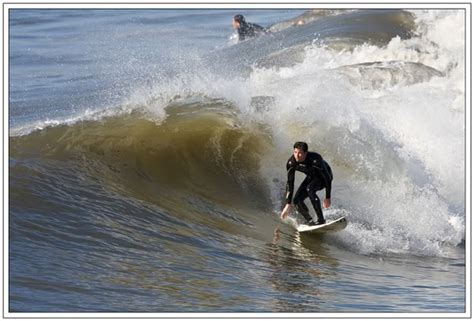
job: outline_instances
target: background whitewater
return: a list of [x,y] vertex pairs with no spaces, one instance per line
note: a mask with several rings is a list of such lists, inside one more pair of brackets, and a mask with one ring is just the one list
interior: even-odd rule
[[[346,247],[362,253],[407,253],[440,256],[446,255],[443,245],[454,246],[462,242],[464,237],[464,138],[465,134],[464,93],[464,20],[460,11],[416,11],[416,36],[410,39],[393,38],[387,46],[358,45],[352,50],[337,50],[317,44],[304,47],[304,61],[288,67],[254,68],[248,77],[227,78],[209,71],[200,58],[201,53],[187,47],[173,54],[169,64],[138,66],[149,57],[144,54],[128,58],[116,75],[107,71],[106,78],[116,78],[115,87],[103,105],[80,110],[67,117],[61,116],[31,121],[26,124],[11,123],[11,136],[24,135],[47,126],[70,125],[89,120],[97,121],[137,112],[158,125],[167,121],[169,106],[181,101],[185,105],[192,101],[202,102],[212,98],[224,101],[221,107],[236,110],[233,121],[246,130],[252,131],[255,124],[263,126],[271,141],[271,148],[265,148],[260,160],[260,174],[270,192],[273,210],[276,216],[280,208],[285,180],[283,167],[295,140],[305,140],[332,164],[336,175],[332,215],[346,214],[351,223],[338,240]],[[407,69],[407,62],[414,62],[437,69],[443,76],[423,77],[421,68]],[[270,97],[265,108],[258,108],[252,103],[254,97]],[[112,65],[117,65],[124,57],[110,57]],[[116,32],[117,39],[133,37],[133,33],[123,35]],[[445,30],[459,30],[456,35]]]

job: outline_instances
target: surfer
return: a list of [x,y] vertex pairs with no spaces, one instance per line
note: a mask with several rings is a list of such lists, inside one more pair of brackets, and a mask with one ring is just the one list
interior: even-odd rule
[[256,37],[261,35],[267,32],[267,29],[259,25],[252,23],[246,22],[246,21],[243,15],[239,14],[238,14],[233,17],[233,28],[237,30],[238,36],[239,41],[242,41],[246,39]]
[[[308,145],[304,142],[295,142],[294,147],[293,154],[289,159],[286,166],[288,176],[286,190],[286,205],[282,211],[281,218],[284,219],[288,216],[289,212],[292,207],[292,201],[298,211],[305,219],[310,226],[324,224],[325,220],[322,212],[321,203],[316,191],[322,190],[325,187],[326,193],[323,203],[324,208],[328,208],[331,204],[332,171],[328,163],[323,159],[321,155],[315,152],[308,152]],[[295,171],[301,171],[307,176],[301,184],[293,198],[295,175]],[[309,214],[309,210],[303,201],[309,197],[317,216],[317,222],[315,222]]]

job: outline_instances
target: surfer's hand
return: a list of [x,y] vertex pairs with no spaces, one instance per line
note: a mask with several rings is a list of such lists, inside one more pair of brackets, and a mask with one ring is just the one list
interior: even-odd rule
[[286,205],[282,211],[281,215],[281,219],[286,219],[286,217],[287,217],[292,206],[291,204],[286,204]]
[[329,208],[331,204],[331,199],[327,198],[325,198],[323,202],[323,207],[325,208]]

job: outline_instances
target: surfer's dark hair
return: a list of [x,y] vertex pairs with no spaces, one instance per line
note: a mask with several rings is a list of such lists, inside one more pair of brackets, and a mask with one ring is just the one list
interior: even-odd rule
[[308,144],[305,142],[296,142],[293,147],[295,149],[299,149],[303,151],[303,152],[307,152],[308,150]]
[[245,22],[245,19],[243,15],[239,14],[238,14],[234,16],[234,21],[241,23]]

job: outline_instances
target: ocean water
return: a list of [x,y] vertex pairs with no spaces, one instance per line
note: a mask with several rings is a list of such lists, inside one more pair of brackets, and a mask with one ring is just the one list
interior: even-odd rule
[[[9,9],[8,204],[8,313],[64,312],[177,313],[320,313],[352,316],[361,313],[408,314],[438,313],[460,315],[466,312],[466,201],[465,10],[362,10],[138,9],[15,9]],[[304,140],[331,164],[334,174],[332,206],[324,212],[327,219],[347,216],[348,228],[338,233],[309,237],[295,232],[300,218],[295,212],[285,221],[280,220],[286,181],[285,165],[295,141]],[[265,36],[238,43],[230,24],[232,15],[242,12],[249,21],[271,28]]]

